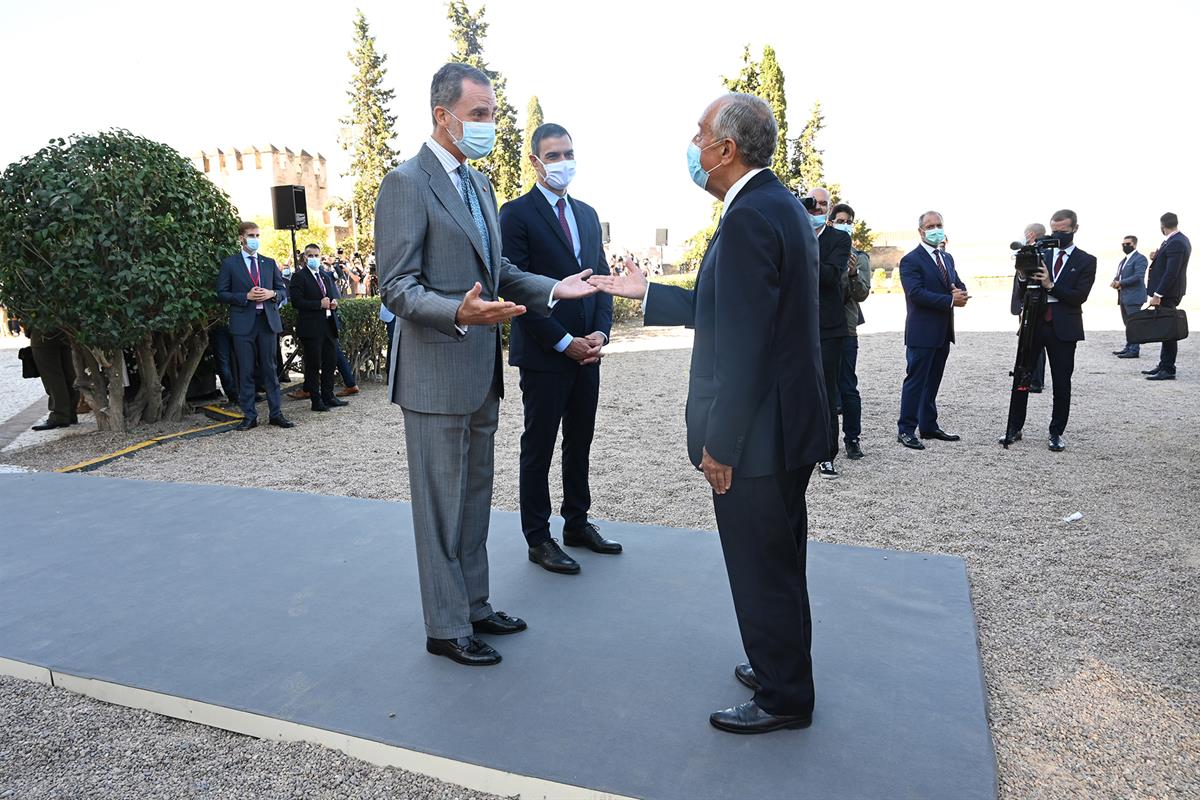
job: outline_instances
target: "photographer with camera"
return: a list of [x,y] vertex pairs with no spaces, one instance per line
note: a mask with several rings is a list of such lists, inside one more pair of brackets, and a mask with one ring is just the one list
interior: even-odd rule
[[[1032,393],[1039,393],[1043,392],[1046,361],[1046,352],[1044,348],[1037,351],[1037,362],[1032,373],[1032,378],[1028,391]],[[1013,280],[1011,303],[1011,313],[1015,316],[1019,316],[1022,311],[1023,303],[1024,283],[1019,279],[1020,275],[1019,269]],[[1046,236],[1046,227],[1040,223],[1032,223],[1024,229],[1024,239],[1026,245],[1034,245],[1037,240]]]
[[[1048,356],[1053,384],[1053,400],[1048,443],[1049,450],[1059,453],[1067,447],[1063,438],[1070,411],[1071,380],[1077,342],[1085,340],[1081,306],[1087,299],[1095,279],[1097,262],[1095,257],[1076,247],[1073,238],[1078,229],[1077,215],[1072,210],[1062,209],[1052,214],[1049,237],[1039,269],[1027,276],[1018,268],[1017,280],[1027,292],[1034,282],[1046,291],[1046,301],[1039,316],[1032,321],[1033,333],[1032,345],[1035,353],[1044,348]],[[1014,391],[1005,435],[999,442],[1006,447],[1021,439],[1027,410],[1028,392]]]

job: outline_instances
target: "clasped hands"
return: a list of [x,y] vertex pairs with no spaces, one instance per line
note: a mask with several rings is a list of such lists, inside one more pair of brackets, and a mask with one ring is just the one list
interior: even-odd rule
[[[477,281],[466,294],[456,313],[455,321],[459,326],[480,325],[492,325],[501,323],[527,312],[527,308],[514,302],[501,300],[491,301],[481,299],[482,285]],[[590,284],[588,280],[593,270],[586,269],[581,272],[559,281],[554,290],[552,295],[555,300],[581,299],[597,292],[598,288]]]
[[328,310],[336,310],[338,307],[338,303],[337,299],[326,297],[321,298],[321,308]]
[[276,296],[276,292],[256,286],[249,291],[246,296],[248,301],[257,303],[269,300]]
[[582,365],[588,365],[598,363],[603,355],[601,350],[605,343],[604,335],[598,331],[583,337],[573,337],[572,342],[563,350],[564,354]]

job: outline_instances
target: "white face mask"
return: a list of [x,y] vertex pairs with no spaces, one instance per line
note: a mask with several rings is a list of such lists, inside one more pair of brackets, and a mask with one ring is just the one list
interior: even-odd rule
[[546,183],[552,190],[560,192],[565,191],[575,177],[576,169],[576,163],[573,159],[547,164],[538,158],[546,173],[544,179]]
[[831,226],[836,229],[852,235],[853,235],[853,223],[835,223]]

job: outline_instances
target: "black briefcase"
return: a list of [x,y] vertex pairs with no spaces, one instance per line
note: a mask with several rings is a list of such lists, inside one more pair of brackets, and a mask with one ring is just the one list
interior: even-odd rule
[[1164,308],[1160,306],[1145,309],[1129,315],[1126,321],[1127,340],[1135,344],[1177,341],[1188,337],[1187,315],[1181,308]]
[[18,349],[18,356],[22,363],[22,377],[26,379],[35,378],[39,378],[40,374],[33,356],[31,347],[26,347]]

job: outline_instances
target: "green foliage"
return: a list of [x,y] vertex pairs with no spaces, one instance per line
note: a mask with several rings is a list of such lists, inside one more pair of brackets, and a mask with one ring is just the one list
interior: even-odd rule
[[[181,413],[186,387],[204,350],[199,343],[218,309],[214,291],[220,256],[236,251],[238,218],[227,197],[172,148],[120,129],[53,140],[38,152],[9,165],[0,178],[0,302],[17,313],[33,330],[63,330],[84,357],[82,382],[105,428],[123,430],[126,422],[122,380],[126,350],[137,351],[137,360],[127,366],[142,377],[143,395],[129,407],[129,422],[156,420]],[[163,406],[163,386],[170,390],[169,402]]]
[[[339,333],[339,345],[349,361],[357,380],[367,377],[386,379],[386,356],[388,344],[385,324],[378,319],[381,298],[375,296],[344,298],[338,302],[338,313],[343,325]],[[295,307],[288,303],[281,312],[285,333],[294,331],[297,316]]]
[[681,259],[680,270],[686,273],[698,270],[709,243],[719,223],[724,203],[713,201],[710,223],[687,240],[684,253]]
[[742,56],[742,67],[737,76],[733,78],[722,77],[722,83],[728,91],[758,95],[760,84],[761,65],[751,58],[749,46],[745,45]]
[[803,128],[800,135],[793,143],[790,174],[793,180],[792,187],[801,192],[821,186],[824,179],[823,164],[823,150],[816,148],[816,138],[824,126],[824,118],[819,100],[814,102],[810,115]]
[[[282,269],[285,262],[290,260],[292,241],[290,230],[277,230],[272,227],[273,220],[268,217],[257,217],[253,220],[260,226],[260,249],[263,254],[275,260]],[[327,255],[330,228],[316,221],[310,216],[308,229],[296,231],[296,248],[302,251],[308,243],[317,243]]]
[[488,24],[484,19],[486,5],[481,6],[477,12],[472,13],[464,0],[451,0],[448,4],[448,18],[451,23],[451,39],[454,46],[450,61],[468,64],[482,71],[489,76],[497,99],[496,121],[497,125],[497,138],[495,148],[488,157],[475,161],[473,165],[487,175],[497,194],[497,200],[501,203],[518,195],[522,185],[521,154],[521,133],[517,126],[516,113],[506,96],[506,79],[498,72],[489,68],[483,56],[483,41],[487,36]]
[[353,134],[342,143],[352,155],[349,174],[355,176],[355,185],[349,203],[353,205],[353,212],[348,208],[340,209],[348,220],[357,214],[358,228],[357,236],[360,252],[371,252],[373,248],[373,219],[376,199],[383,177],[400,162],[398,152],[390,146],[394,136],[395,116],[389,113],[388,106],[394,97],[394,90],[384,88],[386,55],[377,52],[365,15],[359,10],[355,15],[353,48],[348,55],[354,70],[348,94],[350,105],[350,114],[340,121],[350,128]]
[[531,98],[528,105],[524,138],[524,146],[520,154],[521,172],[521,186],[524,193],[532,189],[537,179],[536,171],[530,162],[528,156],[532,151],[532,139],[534,131],[544,122],[543,110],[536,95]]
[[863,252],[870,253],[874,245],[875,234],[864,220],[856,220],[852,233],[852,243],[853,247]]
[[760,66],[760,90],[757,94],[763,98],[771,107],[778,126],[778,140],[775,154],[772,163],[772,169],[784,184],[789,186],[795,181],[790,169],[789,150],[787,135],[788,131],[784,74],[778,63],[775,50],[768,44],[764,49],[763,56]]

